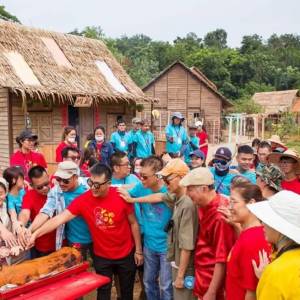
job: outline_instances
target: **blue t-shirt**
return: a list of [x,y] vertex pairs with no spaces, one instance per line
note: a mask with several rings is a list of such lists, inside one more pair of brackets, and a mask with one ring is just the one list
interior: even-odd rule
[[19,195],[13,195],[9,193],[7,195],[7,204],[8,210],[12,210],[13,209],[16,211],[17,215],[20,213],[22,206],[23,198],[25,194],[25,190],[23,189],[21,189],[18,194]]
[[[66,236],[68,241],[72,243],[75,243],[88,244],[92,242],[91,236],[87,225],[83,218],[79,216],[77,216],[77,217],[73,219],[66,224]],[[67,192],[63,192],[64,202],[65,200],[65,206],[68,207],[71,202],[76,198],[82,194],[87,190],[87,187],[81,184],[79,184],[79,186],[73,191]]]
[[[165,131],[167,141],[166,142],[166,151],[169,153],[177,153],[181,151],[182,145],[186,143],[187,139],[187,134],[185,128],[181,126],[170,124],[166,126]],[[172,143],[168,140],[171,136],[173,138],[173,142]]]
[[231,166],[230,169],[232,169],[236,170],[239,174],[239,175],[243,176],[248,179],[251,183],[256,184],[256,176],[255,172],[248,170],[242,173],[239,171],[238,166]]
[[[191,153],[192,152],[198,149],[199,149],[199,138],[196,136],[189,136],[189,140],[188,143],[185,148],[183,153],[184,155],[185,163],[189,165],[191,161],[190,155]],[[196,148],[197,149],[193,149],[193,147],[189,144],[192,143]]]
[[246,172],[240,173],[238,173],[248,179],[251,183],[256,184],[256,175],[253,171],[247,170]]
[[229,196],[230,194],[230,187],[232,180],[237,174],[228,173],[224,176],[217,175],[214,167],[211,167],[210,170],[214,177],[214,184],[216,192]]
[[124,178],[120,179],[115,179],[117,178],[112,177],[112,183],[111,181],[112,186],[119,187],[123,185],[128,185],[140,183],[140,179],[136,176],[134,174],[130,174]]
[[[150,203],[135,203],[135,211],[138,222],[141,226],[141,230],[144,236],[144,246],[152,251],[162,253],[167,253],[167,232],[164,231],[165,228],[172,216],[172,212],[168,206],[163,202],[159,203],[152,204]],[[130,195],[135,198],[150,195],[154,193],[151,189],[146,188],[139,182],[133,189],[129,190]],[[164,185],[158,193],[167,193],[167,188]]]
[[133,142],[137,143],[136,144],[136,157],[142,158],[146,158],[152,155],[152,146],[153,148],[155,142],[154,140],[154,136],[151,131],[144,132],[140,130],[134,135]]
[[115,150],[123,151],[124,152],[128,152],[129,150],[129,144],[131,144],[132,143],[131,134],[127,132],[121,133],[117,131],[115,132],[113,132],[111,136],[111,143],[113,143],[115,148]]

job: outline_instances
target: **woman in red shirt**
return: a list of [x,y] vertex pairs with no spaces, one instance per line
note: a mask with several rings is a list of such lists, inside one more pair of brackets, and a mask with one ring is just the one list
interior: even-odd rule
[[61,143],[57,146],[56,151],[56,162],[61,162],[63,161],[62,156],[62,150],[67,147],[72,147],[77,148],[77,144],[76,139],[77,133],[75,128],[71,126],[66,126],[63,131]]
[[199,139],[199,150],[200,150],[204,153],[205,157],[206,158],[207,158],[208,148],[208,136],[202,122],[200,121],[199,121],[194,124],[197,126],[197,136]]
[[231,221],[241,225],[242,230],[228,257],[226,281],[226,299],[231,300],[245,300],[256,299],[255,293],[258,282],[257,278],[255,275],[252,264],[253,259],[258,265],[259,259],[259,251],[265,250],[270,255],[271,249],[264,236],[263,227],[258,219],[250,211],[247,207],[247,204],[258,202],[263,200],[262,194],[258,186],[250,183],[236,183],[231,189],[230,204]]
[[33,151],[34,146],[38,139],[38,136],[34,134],[29,130],[25,129],[16,139],[17,144],[18,143],[20,149],[13,154],[10,159],[10,166],[18,166],[22,168],[24,175],[25,180],[27,181],[29,180],[28,175],[28,171],[34,166],[39,165],[47,169],[47,164],[43,155],[40,153]]

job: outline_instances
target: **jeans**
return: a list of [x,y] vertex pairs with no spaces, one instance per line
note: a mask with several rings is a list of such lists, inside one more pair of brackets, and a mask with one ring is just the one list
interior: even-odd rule
[[[93,255],[93,261],[95,270],[97,274],[109,277],[112,281],[112,279],[113,274],[117,274],[119,280],[122,300],[133,300],[133,292],[135,277],[136,267],[134,259],[134,252],[131,252],[129,255],[121,259],[115,259],[117,260],[103,258],[95,255]],[[111,292],[112,282],[97,289],[97,300],[111,300]]]
[[173,299],[172,275],[170,263],[167,260],[167,253],[162,253],[154,252],[144,247],[144,281],[145,289],[147,300],[169,300]]

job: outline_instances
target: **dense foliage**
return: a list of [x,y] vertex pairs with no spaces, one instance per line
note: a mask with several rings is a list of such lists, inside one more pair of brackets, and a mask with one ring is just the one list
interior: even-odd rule
[[189,66],[197,66],[211,80],[215,83],[223,94],[230,99],[242,101],[249,98],[254,92],[291,89],[300,89],[300,36],[295,34],[273,35],[265,42],[258,34],[242,37],[241,48],[230,48],[227,44],[227,34],[225,30],[220,29],[207,33],[203,39],[199,37],[194,33],[190,33],[183,37],[177,37],[172,43],[153,40],[149,37],[141,34],[130,37],[125,36],[115,39],[106,37],[100,27],[87,27],[82,31],[75,30],[73,33],[89,37],[102,39],[112,51],[138,85],[142,86],[175,60],[181,60]]

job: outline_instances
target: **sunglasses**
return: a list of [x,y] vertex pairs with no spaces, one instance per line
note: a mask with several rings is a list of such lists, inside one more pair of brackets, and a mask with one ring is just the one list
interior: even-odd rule
[[38,186],[34,185],[33,186],[34,188],[38,190],[42,190],[44,187],[48,187],[50,183],[48,180],[46,183],[45,181],[45,183],[41,185],[36,185]]
[[227,165],[228,162],[224,160],[215,159],[214,158],[213,163],[218,164],[220,164],[224,166]]
[[71,180],[71,178],[69,179],[65,179],[58,177],[56,177],[56,180],[58,183],[63,182],[65,184],[69,184]]
[[95,189],[99,189],[101,186],[106,184],[110,182],[110,179],[105,181],[106,182],[101,183],[93,181],[90,179],[88,179],[87,182],[87,183],[91,189],[92,188],[94,187]]
[[165,177],[162,178],[166,185],[169,185],[172,180],[178,177],[178,175],[174,176],[176,177],[169,178],[169,176]]
[[140,174],[140,178],[143,180],[146,180],[151,177],[156,176],[156,174],[148,175],[146,175]]

